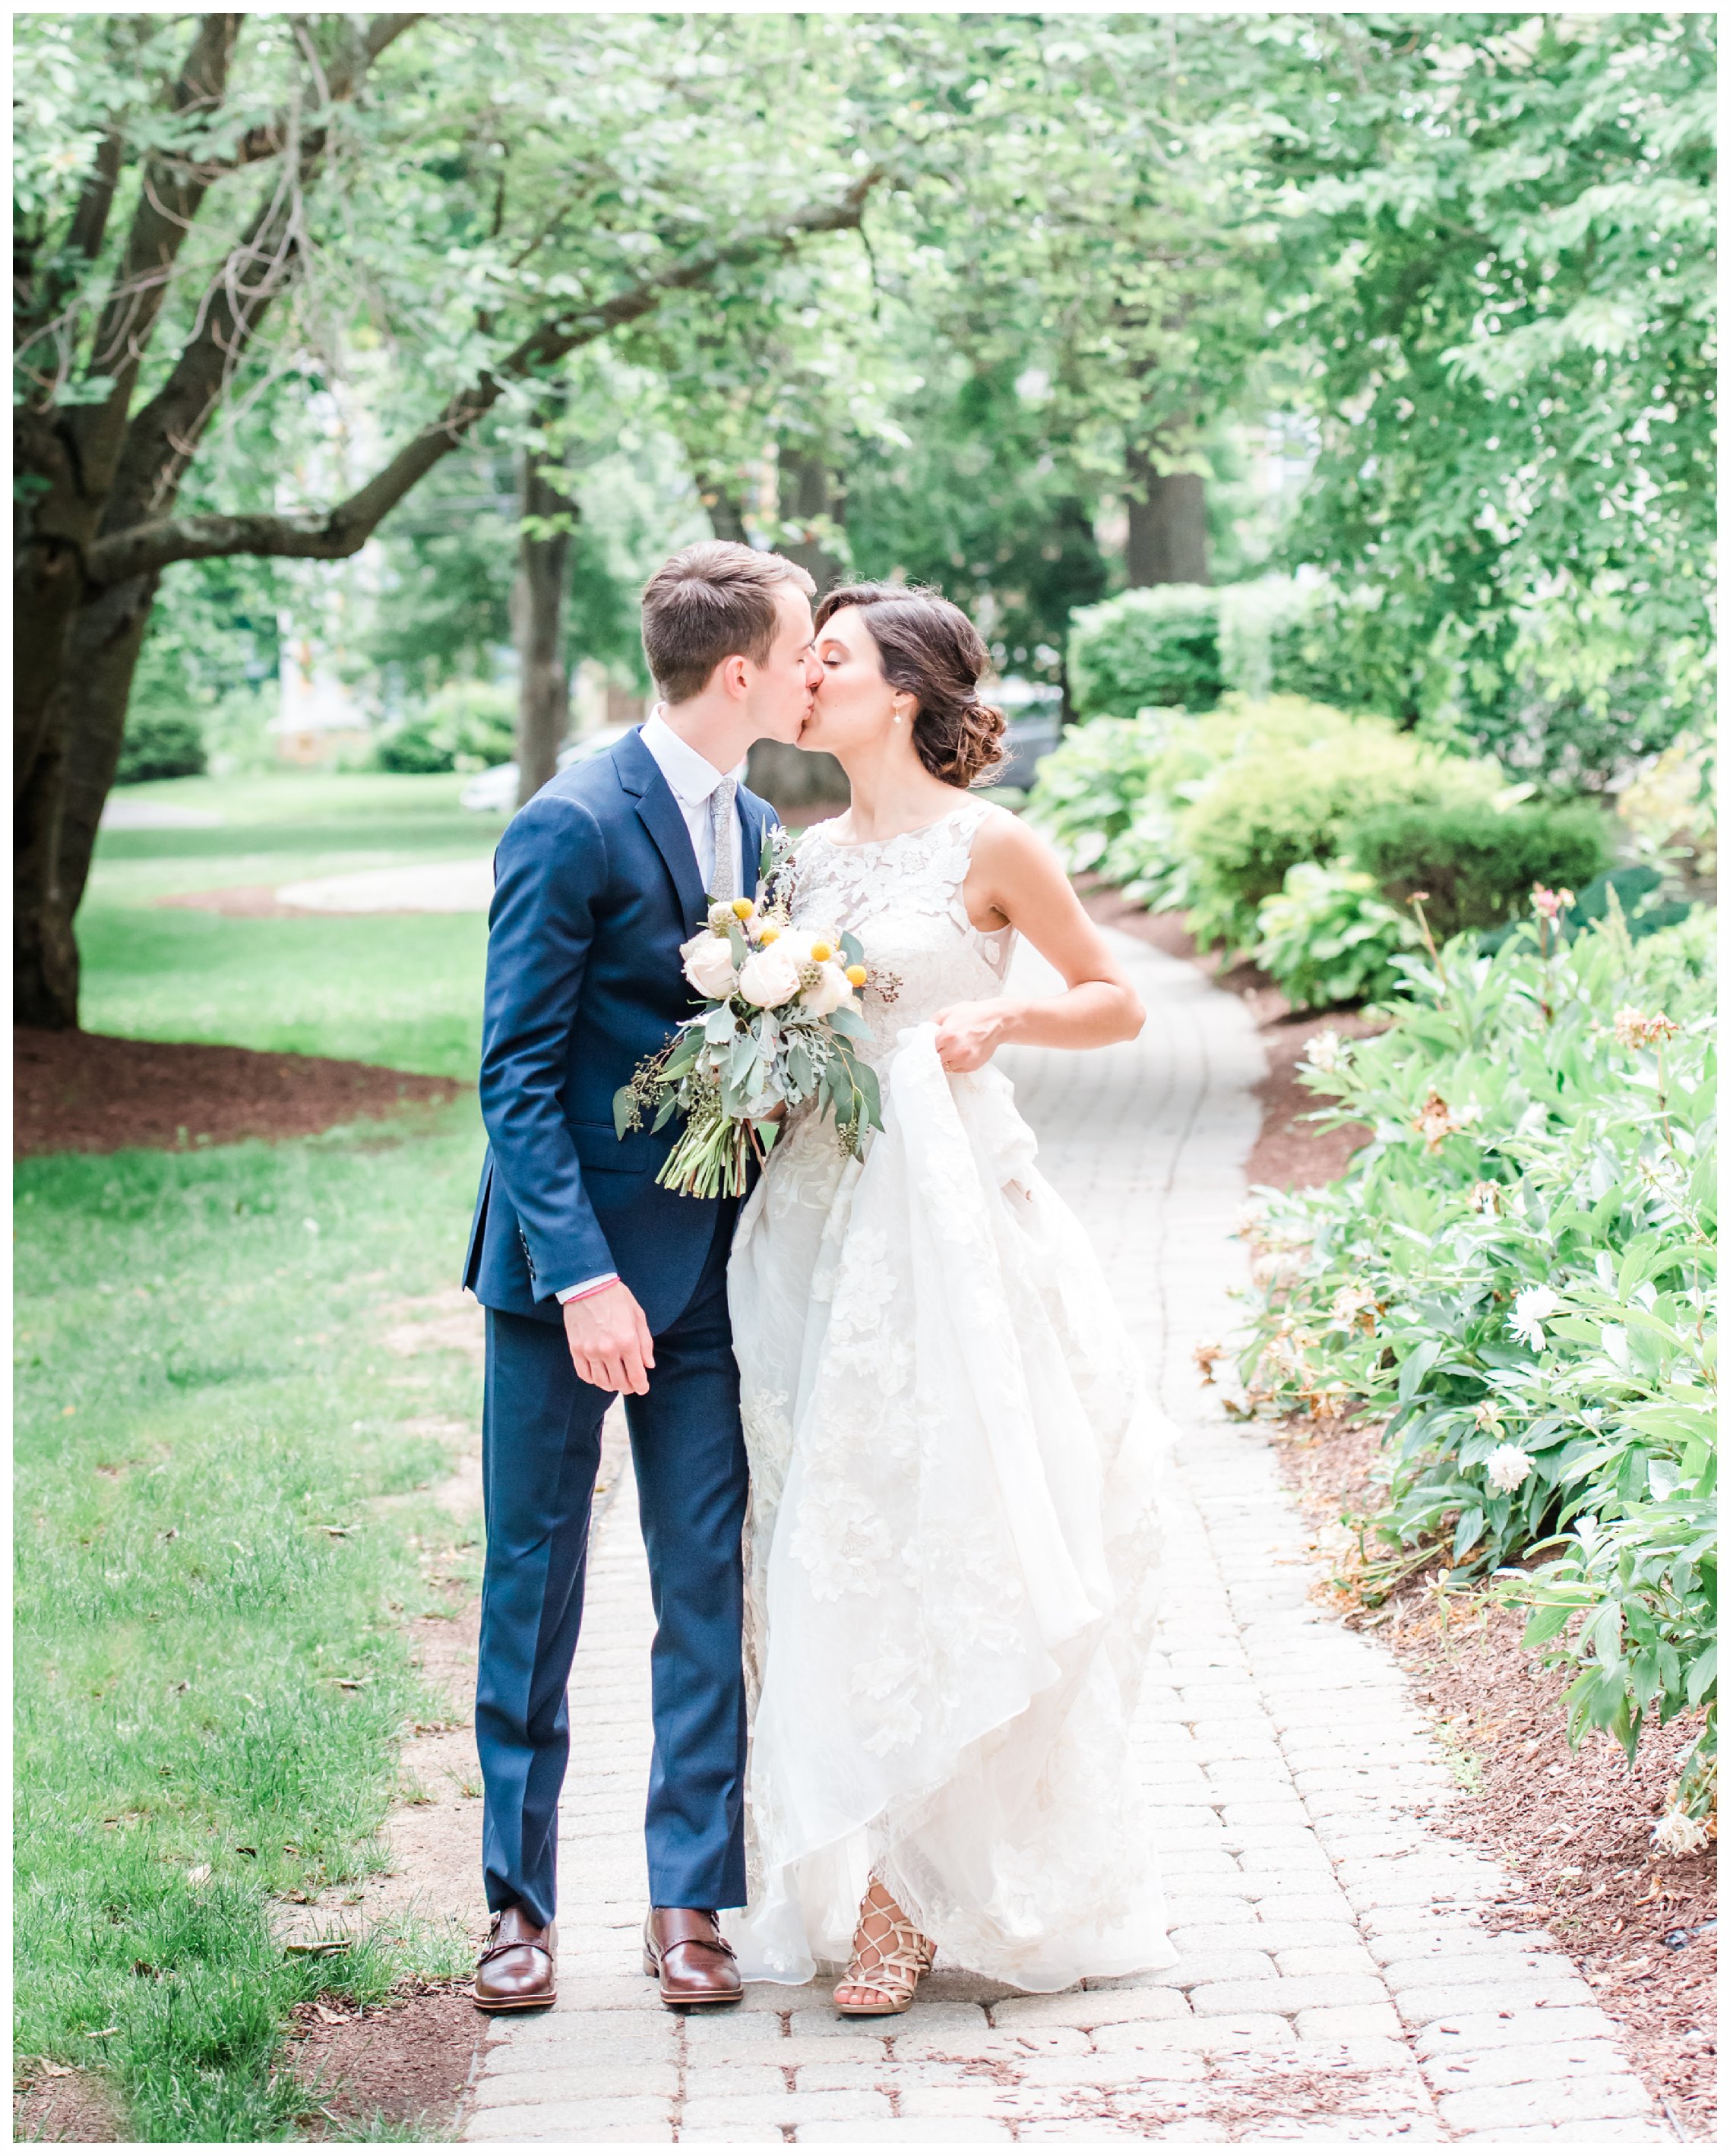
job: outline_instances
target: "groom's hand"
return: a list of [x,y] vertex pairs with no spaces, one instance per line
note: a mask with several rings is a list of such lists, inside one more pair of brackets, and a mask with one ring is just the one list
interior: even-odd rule
[[621,1281],[594,1294],[563,1305],[563,1317],[567,1344],[576,1373],[583,1381],[606,1392],[645,1394],[649,1389],[647,1373],[655,1367],[652,1338],[639,1304]]

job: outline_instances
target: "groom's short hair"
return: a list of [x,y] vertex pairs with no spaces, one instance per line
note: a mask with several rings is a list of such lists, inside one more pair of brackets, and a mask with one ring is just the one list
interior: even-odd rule
[[767,661],[779,624],[775,598],[776,588],[788,583],[811,596],[816,586],[803,567],[782,556],[726,541],[694,543],[671,556],[645,586],[642,601],[642,637],[649,669],[663,697],[671,704],[684,702],[700,694],[721,662],[737,654],[760,665]]

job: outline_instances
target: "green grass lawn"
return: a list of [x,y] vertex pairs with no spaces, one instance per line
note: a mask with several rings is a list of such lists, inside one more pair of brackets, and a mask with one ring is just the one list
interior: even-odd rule
[[472,1079],[476,1068],[486,925],[481,916],[308,916],[305,919],[247,918],[157,906],[168,892],[284,882],[409,862],[486,855],[497,841],[500,819],[469,817],[455,805],[460,779],[363,774],[318,778],[296,774],[262,779],[175,781],[126,789],[126,800],[156,800],[221,814],[218,827],[103,833],[79,928],[83,963],[82,1022],[88,1030],[143,1038],[229,1043],[263,1050],[338,1055],[437,1075]]
[[231,1043],[254,1049],[333,1055],[472,1081],[478,1068],[486,922],[480,916],[309,916],[306,920],[234,918],[198,912],[87,906],[79,916],[84,966],[83,1024],[90,1031],[148,1039]]
[[[376,1996],[403,1967],[455,1968],[467,1951],[451,1934],[376,1940],[333,1962],[285,1957],[270,1923],[280,1899],[362,1876],[376,1862],[403,1730],[424,1707],[403,1627],[407,1618],[461,1600],[480,1550],[427,1572],[417,1542],[448,1545],[451,1526],[415,1493],[447,1467],[438,1423],[476,1424],[480,1379],[458,1350],[396,1355],[385,1342],[407,1301],[455,1284],[481,1143],[469,1098],[413,1127],[362,1125],[312,1141],[25,1161],[16,1178],[15,2005],[18,2052],[100,2071],[115,2086],[137,2138],[178,2142],[295,2139],[305,2100],[280,2066],[288,2009],[329,1984]],[[148,788],[228,816],[220,829],[106,834],[82,932],[91,1029],[316,1052],[472,1076],[485,927],[478,917],[238,919],[154,909],[161,889],[261,880],[238,865],[270,855],[270,880],[393,860],[485,850],[497,829],[455,820],[453,781],[294,779]]]

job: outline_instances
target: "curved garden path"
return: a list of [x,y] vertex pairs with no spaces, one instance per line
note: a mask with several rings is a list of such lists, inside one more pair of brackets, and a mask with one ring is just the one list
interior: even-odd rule
[[752,1987],[741,2010],[681,2020],[658,2008],[636,1952],[645,1892],[639,1825],[649,1748],[647,1583],[625,1466],[596,1531],[588,1618],[572,1684],[572,1758],[562,1818],[560,2005],[494,2030],[466,2132],[472,2141],[806,2142],[1381,2140],[1587,2145],[1671,2139],[1575,1966],[1543,1932],[1492,1933],[1481,1915],[1502,1882],[1496,1866],[1418,1815],[1452,1784],[1391,1656],[1310,1599],[1309,1534],[1286,1496],[1265,1437],[1225,1420],[1199,1382],[1191,1349],[1229,1331],[1242,1260],[1229,1233],[1244,1197],[1240,1165],[1255,1135],[1261,1055],[1245,1009],[1181,961],[1114,936],[1151,1014],[1140,1041],[1084,1058],[1024,1049],[1007,1057],[1048,1173],[1088,1223],[1180,1437],[1173,1474],[1168,1615],[1148,1671],[1137,1743],[1166,1875],[1177,1969],[1054,1996],[1022,1997],[940,1965],[907,2016],[876,2023],[837,2018],[823,1988]]

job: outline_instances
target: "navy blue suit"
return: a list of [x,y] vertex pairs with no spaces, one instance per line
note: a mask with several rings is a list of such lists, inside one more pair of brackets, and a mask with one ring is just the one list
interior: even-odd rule
[[[737,1907],[746,1899],[741,1821],[745,1758],[741,1546],[747,1479],[726,1295],[726,1266],[737,1204],[677,1196],[655,1181],[678,1130],[615,1137],[612,1096],[694,1008],[677,948],[701,923],[706,906],[687,827],[659,767],[636,734],[554,778],[511,822],[498,847],[490,926],[480,1098],[489,1140],[464,1279],[488,1311],[482,1480],[486,1534],[475,1728],[485,1784],[484,1870],[490,1908],[520,1905],[538,1923],[555,1914],[557,1803],[570,1745],[565,1691],[580,1625],[590,1509],[603,1418],[613,1396],[583,1383],[572,1368],[557,1291],[615,1270],[640,1302],[656,1347],[649,1394],[625,1400],[657,1625],[651,1660],[655,1738],[645,1823],[651,1902],[662,1907]],[[742,788],[737,796],[747,889],[773,812]]]

